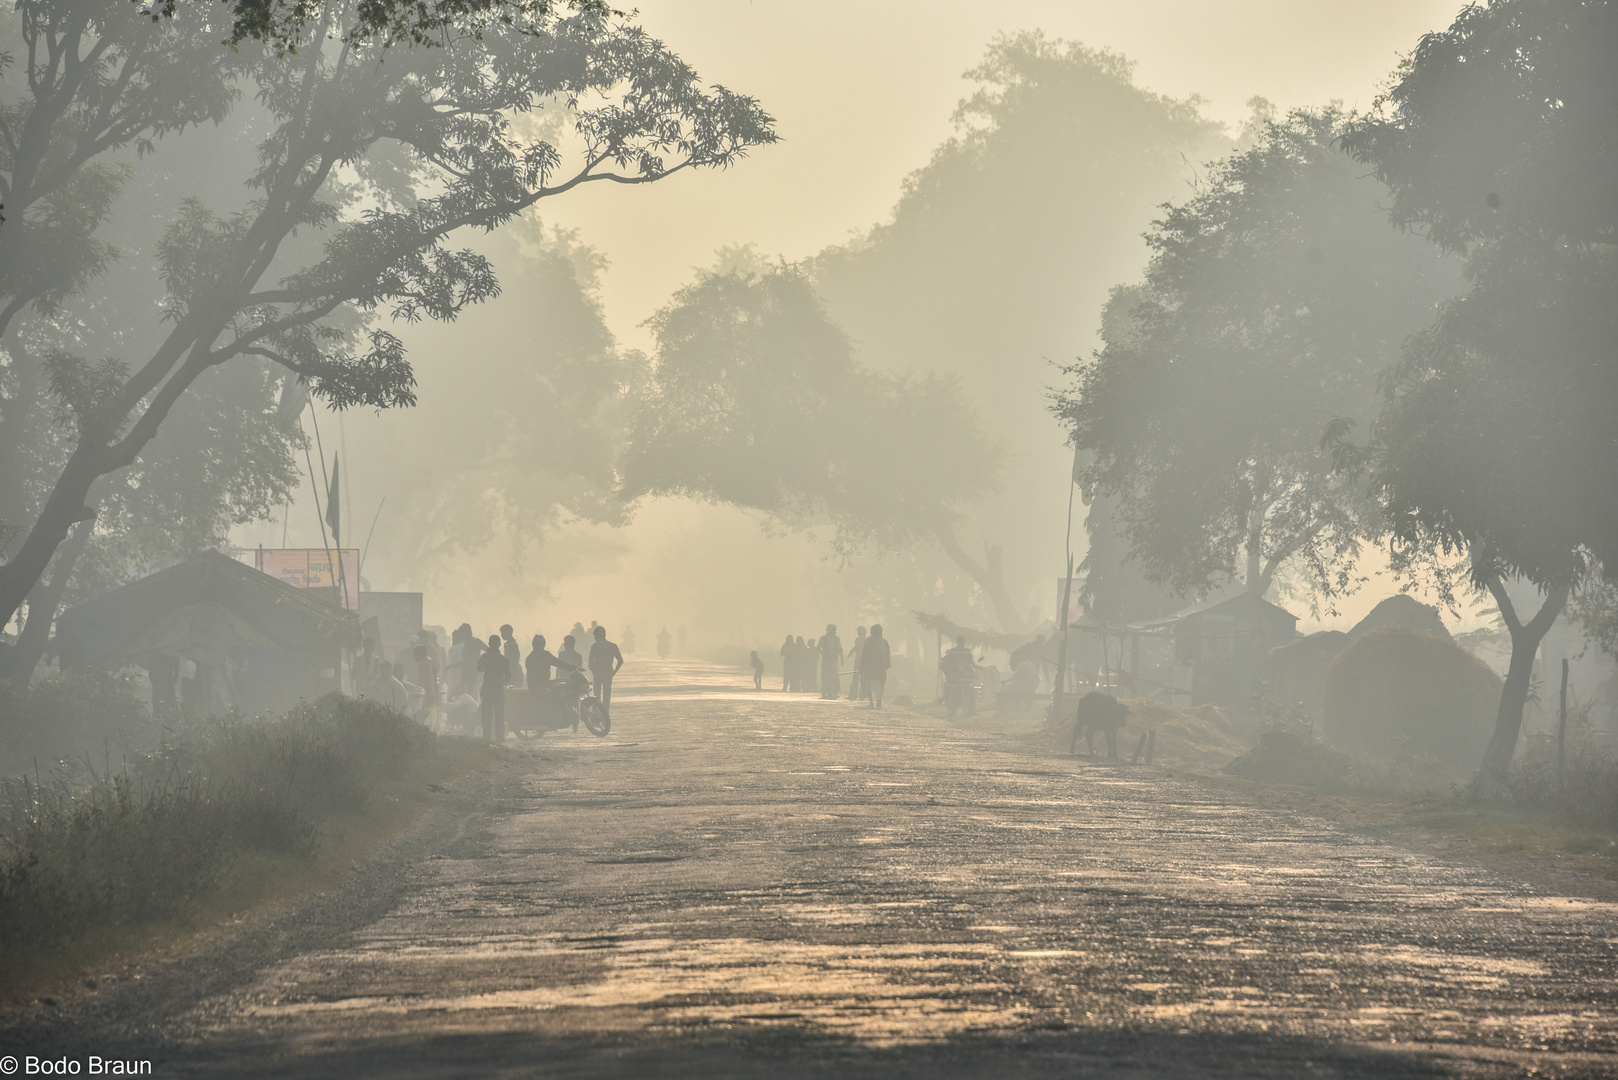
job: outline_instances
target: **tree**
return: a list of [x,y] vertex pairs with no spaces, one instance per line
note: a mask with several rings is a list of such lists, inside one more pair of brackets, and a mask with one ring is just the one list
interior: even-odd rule
[[[488,305],[451,326],[418,335],[418,354],[455,356],[454,364],[421,363],[421,402],[410,411],[347,427],[355,491],[387,491],[386,513],[365,559],[365,576],[374,583],[392,574],[419,588],[453,575],[458,596],[469,605],[480,599],[541,602],[572,557],[552,548],[536,553],[566,522],[582,520],[615,525],[624,521],[624,507],[614,494],[617,460],[643,373],[643,357],[616,345],[597,297],[597,274],[605,260],[568,231],[545,230],[530,217],[494,235],[482,247],[503,266],[510,293],[521,292],[522,302]],[[486,553],[473,582],[460,573],[473,553]],[[460,346],[468,337],[480,343],[475,350]]]
[[[1364,448],[1341,447],[1344,458],[1368,470],[1386,507],[1403,559],[1412,562],[1450,551],[1467,556],[1473,586],[1494,596],[1512,638],[1512,654],[1493,737],[1482,762],[1485,785],[1495,786],[1514,757],[1537,647],[1582,579],[1598,564],[1611,576],[1618,557],[1618,446],[1610,413],[1618,395],[1618,187],[1618,144],[1612,124],[1618,99],[1618,5],[1600,0],[1500,0],[1464,9],[1447,31],[1425,35],[1375,109],[1344,141],[1391,188],[1393,222],[1465,257],[1470,289],[1447,305],[1434,326],[1415,338],[1386,393],[1374,441]],[[1503,584],[1517,574],[1539,586],[1547,600],[1532,618],[1512,607]]]
[[[11,618],[75,523],[91,515],[84,501],[99,478],[131,464],[203,372],[234,360],[255,356],[284,366],[333,407],[409,405],[415,380],[401,340],[372,321],[385,306],[397,320],[452,319],[464,308],[498,293],[499,283],[486,257],[445,246],[449,235],[466,226],[493,229],[540,200],[593,183],[645,184],[689,168],[724,167],[774,137],[771,119],[751,100],[719,87],[704,89],[691,69],[649,35],[590,10],[569,15],[533,14],[433,48],[389,52],[384,60],[368,42],[342,39],[355,7],[324,9],[319,47],[306,50],[292,63],[262,53],[247,70],[270,123],[249,187],[257,194],[244,208],[221,215],[195,199],[186,201],[158,247],[170,327],[156,346],[134,365],[61,356],[49,365],[52,389],[74,424],[75,444],[21,544],[0,570],[0,617]],[[567,111],[572,126],[565,147],[535,133],[522,114],[548,106]],[[323,250],[300,259],[318,236]]]
[[[811,260],[808,269],[834,321],[860,343],[860,362],[880,371],[923,369],[955,375],[987,430],[1006,439],[1008,467],[992,514],[981,514],[961,528],[962,548],[981,550],[968,536],[1004,548],[1005,590],[1021,601],[1007,632],[1024,629],[1027,599],[1036,581],[1041,599],[1060,570],[1066,483],[1071,460],[1045,410],[1043,393],[1054,377],[1050,361],[1088,351],[1109,286],[1140,263],[1140,234],[1161,202],[1182,190],[1192,162],[1222,152],[1230,145],[1218,125],[1200,115],[1198,103],[1153,93],[1138,83],[1131,62],[1117,54],[1031,32],[998,36],[966,77],[971,86],[954,115],[954,131],[906,181],[890,219]],[[986,557],[972,559],[985,580],[995,569]]]
[[[561,10],[583,11],[605,16],[623,16],[600,0],[570,0],[564,3],[545,0],[369,0],[357,6],[343,28],[346,41],[374,41],[386,47],[401,44],[429,46],[496,28],[517,28],[543,21]],[[329,7],[314,0],[222,0],[229,12],[229,30],[224,43],[234,47],[249,41],[269,44],[279,53],[296,54],[302,44],[317,44],[329,31],[322,21]],[[154,21],[173,18],[180,7],[179,0],[134,0],[140,14]]]
[[[831,523],[834,550],[845,558],[866,547],[884,551],[902,548],[921,538],[934,540],[970,572],[977,564],[963,553],[955,534],[968,507],[997,489],[1001,450],[982,433],[973,410],[950,377],[897,375],[873,371],[858,363],[848,337],[832,322],[803,270],[784,266],[762,273],[711,273],[681,290],[650,322],[658,343],[655,360],[620,463],[622,497],[632,500],[651,495],[683,496],[760,510],[792,529]],[[1009,597],[979,579],[1001,619],[1017,619]]]
[[1055,397],[1054,408],[1092,461],[1081,473],[1084,488],[1110,501],[1130,555],[1150,580],[1200,597],[1234,579],[1263,598],[1286,572],[1327,605],[1354,586],[1354,564],[1363,538],[1379,529],[1366,515],[1362,486],[1334,469],[1320,437],[1333,418],[1366,418],[1374,408],[1377,374],[1396,361],[1401,340],[1431,320],[1436,304],[1459,285],[1458,276],[1422,240],[1388,230],[1377,212],[1386,188],[1367,178],[1337,145],[1347,118],[1332,108],[1262,125],[1255,145],[1213,165],[1195,196],[1167,210],[1146,237],[1153,254],[1143,285],[1115,290],[1103,316],[1102,347],[1090,361],[1067,368],[1075,383]]
[[127,146],[150,152],[159,138],[208,121],[220,123],[237,95],[233,82],[245,59],[219,47],[216,28],[203,17],[154,24],[129,5],[90,0],[23,0],[4,27],[5,46],[0,46],[0,75],[9,75],[0,105],[0,201],[8,218],[0,231],[0,338],[18,314],[31,306],[49,314],[115,260],[118,251],[96,235],[130,176],[130,164],[112,157]]
[[[96,520],[78,524],[26,601],[26,618],[9,663],[25,671],[43,651],[57,610],[207,547],[218,546],[230,526],[265,516],[297,485],[300,405],[306,399],[290,372],[258,359],[211,371],[177,407],[163,431],[131,466],[95,484],[86,505],[97,510]],[[46,360],[61,356],[117,357],[147,348],[161,328],[149,318],[165,296],[152,255],[180,179],[211,196],[233,195],[225,176],[249,171],[255,147],[235,126],[208,138],[168,136],[159,152],[112,151],[109,164],[120,172],[117,208],[97,229],[96,240],[119,253],[74,293],[55,304],[30,306],[10,319],[0,356],[0,522],[32,520],[74,443],[47,382]]]

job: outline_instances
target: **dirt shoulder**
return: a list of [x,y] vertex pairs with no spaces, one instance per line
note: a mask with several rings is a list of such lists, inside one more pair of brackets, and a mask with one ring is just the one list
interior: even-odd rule
[[[1364,835],[1453,860],[1464,860],[1535,880],[1558,893],[1604,899],[1618,898],[1618,834],[1579,826],[1552,812],[1467,802],[1461,795],[1412,796],[1372,791],[1331,792],[1246,779],[1221,772],[1223,764],[1251,747],[1251,739],[1234,713],[1205,707],[1198,712],[1177,709],[1158,730],[1154,765],[1144,765],[1144,755],[1133,767],[1144,775],[1178,776],[1249,803],[1292,814],[1317,816]],[[1008,749],[1037,757],[1094,762],[1080,739],[1078,756],[1067,753],[1071,732],[1046,728],[1032,715],[1024,717],[960,719],[958,726],[1001,735]],[[1146,725],[1135,724],[1120,731],[1119,752],[1125,762],[1131,757]]]
[[340,888],[359,868],[420,827],[426,817],[449,796],[484,774],[511,768],[511,754],[474,739],[442,738],[431,755],[403,776],[384,782],[363,807],[322,824],[320,842],[312,857],[296,854],[243,856],[232,868],[229,886],[209,899],[182,922],[125,926],[100,934],[91,927],[73,949],[21,970],[10,970],[0,991],[0,1009],[40,1007],[48,1011],[82,993],[146,978],[152,969],[228,950],[235,936],[271,925],[316,896]]

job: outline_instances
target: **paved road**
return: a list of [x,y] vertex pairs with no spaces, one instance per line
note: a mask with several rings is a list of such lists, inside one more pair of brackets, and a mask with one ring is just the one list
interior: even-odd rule
[[78,1051],[145,1053],[169,1076],[899,1076],[1399,1076],[1618,1075],[1618,903],[1556,895],[1499,874],[1352,834],[1165,771],[1019,756],[994,736],[964,732],[908,710],[877,712],[777,694],[672,692],[732,676],[690,667],[657,669],[619,696],[610,738],[552,734],[522,750],[511,768],[449,792],[429,823],[334,894],[210,954],[176,962],[32,1018],[36,1038]]

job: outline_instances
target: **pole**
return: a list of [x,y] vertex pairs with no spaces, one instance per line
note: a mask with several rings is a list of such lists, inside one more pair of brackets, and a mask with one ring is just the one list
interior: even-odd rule
[[363,567],[374,531],[382,509],[385,504],[385,496],[379,503],[378,509],[373,517],[373,523],[368,532],[366,540],[359,557],[359,562],[357,566],[357,574],[363,581]]
[[[1059,617],[1062,625],[1062,633],[1056,677],[1053,687],[1051,723],[1059,722],[1064,712],[1064,700],[1067,678],[1067,661],[1069,638],[1069,624],[1070,600],[1073,571],[1073,562],[1071,550],[1068,554],[1067,576],[1065,580]],[[1071,516],[1071,493],[1070,495],[1070,518]]]
[[1558,741],[1557,772],[1558,788],[1563,786],[1565,767],[1565,737],[1567,721],[1568,705],[1569,658],[1563,657],[1561,667],[1561,678]]
[[[332,540],[337,546],[336,562],[332,561],[331,546],[327,546],[328,561],[332,570],[334,583],[339,590],[340,604],[346,611],[349,594],[341,554],[340,537],[333,535]],[[322,463],[322,480],[328,476],[318,424],[317,414],[312,396],[309,400],[309,408],[316,438],[317,450]],[[331,502],[329,482],[324,500],[322,500],[318,488],[315,492],[317,502],[322,502],[329,506]],[[326,537],[324,513],[321,513],[323,543]]]

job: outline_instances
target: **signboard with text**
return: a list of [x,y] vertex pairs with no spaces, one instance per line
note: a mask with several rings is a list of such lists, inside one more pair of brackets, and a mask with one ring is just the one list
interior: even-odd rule
[[[339,552],[326,549],[260,549],[256,551],[256,569],[293,587],[337,589],[346,582],[347,595],[342,606],[355,611],[359,606],[359,549],[343,549]],[[334,572],[333,557],[341,558],[341,576]]]
[[[1074,576],[1071,580],[1071,588],[1069,596],[1067,624],[1071,625],[1081,620],[1085,613],[1085,608],[1080,602],[1080,594],[1087,581],[1085,576]],[[1067,589],[1067,579],[1056,578],[1055,603],[1053,608],[1060,613],[1064,593]],[[1060,629],[1063,624],[1059,619],[1056,626]]]

